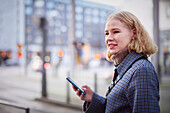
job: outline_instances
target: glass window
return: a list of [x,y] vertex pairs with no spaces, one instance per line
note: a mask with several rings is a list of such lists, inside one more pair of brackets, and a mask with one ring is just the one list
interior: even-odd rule
[[31,33],[31,28],[27,26],[26,28],[26,32],[29,33]]
[[56,37],[55,39],[55,43],[58,44],[62,44],[63,42],[62,38],[60,37]]
[[98,24],[99,22],[99,18],[97,17],[93,17],[92,21],[93,21],[94,24]]
[[90,38],[92,37],[92,32],[88,31],[85,33],[85,37]]
[[32,41],[32,35],[27,35],[27,41],[30,42]]
[[57,10],[50,10],[46,11],[48,17],[55,17],[60,18],[61,16],[60,12]]
[[67,11],[70,12],[72,11],[72,9],[71,5],[67,5],[66,8]]
[[34,2],[35,7],[41,8],[39,7],[44,7],[44,1],[40,0],[38,0]]
[[41,44],[42,42],[42,37],[40,36],[36,36],[35,39],[35,43]]
[[75,17],[77,21],[82,21],[83,20],[83,16],[80,14],[76,14],[76,17]]
[[80,22],[76,22],[76,28],[78,29],[82,29],[83,28],[83,24]]
[[170,44],[169,46],[170,42],[170,30],[162,30],[164,31],[160,31],[160,37],[161,41],[160,45],[161,43],[160,48],[161,62],[162,62],[161,65],[161,70],[164,75],[169,75],[170,73]]
[[66,17],[68,20],[71,19],[72,16],[71,13],[68,13],[67,12]]
[[32,13],[32,8],[30,7],[26,7],[25,11],[26,15],[31,15]]
[[83,12],[83,8],[80,6],[76,6],[75,11],[77,13],[82,13]]
[[65,26],[61,26],[61,32],[66,32],[67,31],[67,27]]
[[46,16],[49,17],[51,17],[50,12],[52,11],[47,10],[46,12]]
[[81,30],[77,30],[75,34],[77,38],[81,38],[83,36],[83,32]]
[[25,4],[27,5],[31,5],[32,4],[32,0],[25,0]]
[[44,13],[44,9],[36,9],[34,13],[37,15],[43,15]]
[[61,33],[59,28],[56,28],[54,31],[56,35],[60,35]]
[[47,2],[46,6],[47,6],[48,9],[50,9],[54,8],[54,3],[52,2]]
[[71,26],[71,22],[70,21],[66,21],[66,24],[69,28]]
[[51,29],[49,29],[48,32],[49,35],[52,35],[53,34],[53,30]]
[[65,5],[63,4],[58,4],[57,6],[59,11],[60,10],[61,11],[65,9]]
[[92,13],[93,13],[94,16],[98,16],[99,14],[99,10],[98,9],[94,9]]
[[57,19],[54,23],[56,27],[57,25],[57,27],[61,26],[61,22],[58,20]]
[[91,23],[92,19],[91,16],[86,16],[85,19],[85,23]]
[[106,20],[106,18],[100,18],[100,22],[103,24],[105,24]]
[[101,11],[100,14],[101,17],[106,17],[106,12],[105,11]]
[[86,8],[85,11],[85,15],[91,15],[91,8]]
[[54,22],[55,21],[51,20],[49,21],[48,22],[49,27],[50,26],[54,26]]

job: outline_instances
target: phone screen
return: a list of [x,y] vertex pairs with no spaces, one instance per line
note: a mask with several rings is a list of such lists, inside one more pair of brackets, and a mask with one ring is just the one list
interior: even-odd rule
[[86,95],[86,92],[83,91],[73,80],[69,77],[65,78],[73,85],[74,85],[75,88],[81,90],[79,91],[85,95]]

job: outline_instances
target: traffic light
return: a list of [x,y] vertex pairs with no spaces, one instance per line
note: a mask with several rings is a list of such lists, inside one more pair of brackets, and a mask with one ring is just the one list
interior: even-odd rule
[[63,57],[64,53],[62,50],[59,50],[58,52],[58,56],[59,58]]
[[94,54],[93,58],[96,60],[100,60],[101,59],[101,55],[99,54]]
[[22,45],[21,44],[17,44],[18,49],[17,56],[18,58],[22,58]]

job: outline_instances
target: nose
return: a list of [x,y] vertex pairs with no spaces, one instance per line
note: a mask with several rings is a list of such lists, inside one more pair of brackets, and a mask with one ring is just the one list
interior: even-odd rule
[[107,37],[106,35],[105,42],[107,45],[109,42],[114,40],[114,38],[109,35]]

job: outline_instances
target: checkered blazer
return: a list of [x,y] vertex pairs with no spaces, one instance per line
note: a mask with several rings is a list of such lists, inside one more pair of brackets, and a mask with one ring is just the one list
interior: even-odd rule
[[88,108],[87,109],[85,108],[86,104],[86,101],[84,104],[83,111],[86,113],[160,113],[159,100],[159,84],[157,75],[153,66],[151,62],[146,59],[140,58],[143,57],[148,57],[144,54],[139,54],[133,51],[131,53],[127,55],[123,61],[116,67],[118,72],[118,81],[106,98],[99,96],[98,94],[94,93],[92,100]]

